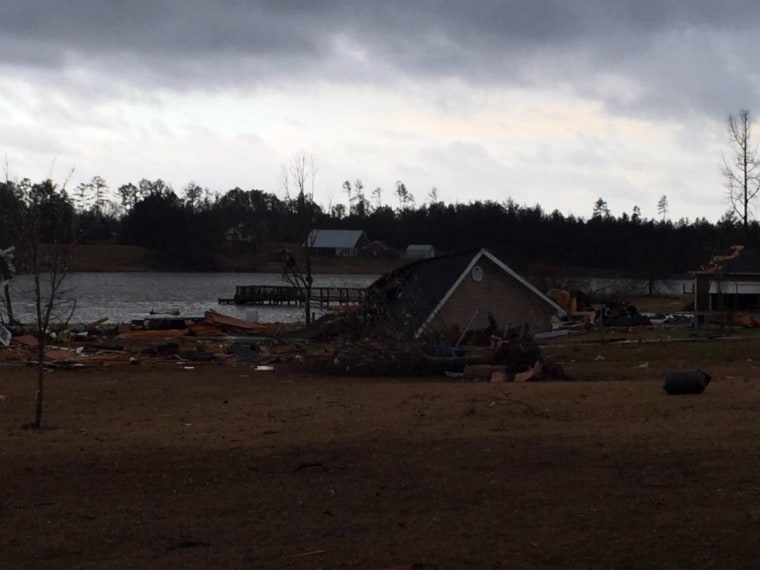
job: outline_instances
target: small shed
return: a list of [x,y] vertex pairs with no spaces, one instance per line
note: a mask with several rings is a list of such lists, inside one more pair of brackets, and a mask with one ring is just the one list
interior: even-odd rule
[[490,326],[489,314],[501,327],[527,325],[532,332],[551,330],[553,318],[566,316],[566,311],[486,249],[482,249],[419,260],[386,274],[373,283],[368,290],[366,306],[384,327],[411,338],[417,338],[427,333],[448,332],[455,328],[462,332],[469,330],[484,330]]
[[433,245],[427,244],[410,244],[406,249],[406,257],[412,259],[431,258],[435,256],[435,249]]
[[232,226],[225,231],[224,236],[226,241],[231,242],[241,242],[248,243],[252,241],[252,237],[245,228],[244,224],[241,223],[235,226]]
[[385,259],[397,259],[399,256],[399,252],[394,248],[383,241],[379,240],[374,240],[364,247],[361,253],[363,257]]
[[313,254],[317,256],[345,256],[349,257],[358,256],[361,249],[366,246],[369,242],[364,230],[313,229],[309,234],[303,246],[311,248]]

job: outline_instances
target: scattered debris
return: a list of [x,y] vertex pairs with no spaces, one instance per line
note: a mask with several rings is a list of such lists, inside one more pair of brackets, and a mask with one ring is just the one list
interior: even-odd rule
[[495,335],[491,335],[491,344],[495,349],[495,358],[496,362],[505,363],[507,373],[511,378],[518,372],[522,372],[531,368],[542,359],[540,348],[529,333],[527,325],[517,330],[510,330],[505,338],[501,338]]
[[524,382],[539,379],[543,369],[543,363],[539,360],[534,363],[534,366],[523,372],[516,373],[514,377],[514,382]]
[[228,353],[235,356],[238,360],[245,361],[254,361],[261,358],[261,351],[258,343],[249,341],[247,342],[232,342],[227,348]]
[[600,322],[605,326],[617,326],[626,327],[631,326],[650,325],[652,324],[649,318],[639,313],[636,307],[624,301],[621,302],[609,301],[602,310],[598,312],[595,321]]
[[[207,324],[213,325],[224,331],[228,331],[251,334],[267,334],[272,332],[273,328],[270,324],[255,323],[222,314],[212,310],[205,311],[204,322]],[[291,329],[295,331],[295,327],[291,326]],[[296,325],[299,329],[301,325]]]
[[497,369],[491,372],[488,378],[488,381],[494,383],[501,383],[509,381],[506,371]]
[[450,348],[450,356],[455,359],[449,368],[444,371],[445,375],[450,378],[460,378],[464,376],[464,372],[466,351],[458,348]]
[[572,315],[579,314],[582,316],[588,312],[593,310],[588,295],[577,289],[568,290],[570,291],[554,288],[547,290],[547,296],[553,300]]
[[305,557],[325,554],[327,552],[324,550],[313,550],[315,551],[311,551],[300,553],[293,556],[297,558],[301,557]]
[[[297,330],[301,325],[254,324],[208,310],[204,318],[159,317],[136,320],[130,325],[107,326],[105,318],[58,331],[45,348],[44,361],[46,366],[53,368],[128,365],[142,364],[156,359],[165,360],[170,359],[180,363],[211,364],[237,358],[244,361],[258,361],[263,364],[270,364],[280,358],[279,353],[302,348],[279,346],[277,337]],[[37,361],[37,338],[20,327],[9,337],[7,345],[0,344],[0,359],[5,363],[31,364]],[[230,334],[247,336],[256,335],[256,340],[241,341],[239,336],[229,337]],[[210,340],[222,336],[220,340]]]
[[152,310],[148,313],[151,315],[173,315],[177,316],[181,314],[180,310],[176,308],[170,308],[172,309],[158,310]]
[[7,347],[9,345],[12,338],[12,333],[0,323],[0,344]]
[[38,342],[37,338],[31,335],[25,334],[27,335],[21,335],[14,338],[14,343],[19,343],[27,347],[31,348],[35,348],[38,346]]

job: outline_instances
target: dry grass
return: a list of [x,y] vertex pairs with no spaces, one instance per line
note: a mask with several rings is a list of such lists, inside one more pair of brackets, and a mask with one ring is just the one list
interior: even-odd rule
[[[184,370],[164,366],[51,373],[48,377],[47,429],[39,432],[21,430],[33,410],[32,370],[0,368],[0,527],[0,552],[8,568],[378,568],[419,562],[425,568],[747,568],[756,565],[760,458],[760,387],[756,378],[757,341],[604,345],[559,340],[547,350],[563,360],[571,375],[587,381],[504,385],[407,379],[383,380],[322,378],[290,373],[262,374],[242,366],[213,366]],[[703,367],[716,377],[702,396],[668,397],[660,391],[664,372],[679,367]]]

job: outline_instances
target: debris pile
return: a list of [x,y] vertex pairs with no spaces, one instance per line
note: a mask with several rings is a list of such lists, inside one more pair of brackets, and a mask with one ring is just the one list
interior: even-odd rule
[[727,255],[716,255],[702,267],[702,271],[714,273],[719,273],[729,270],[728,265],[735,265],[734,261],[741,257],[756,257],[755,252],[745,252],[745,245],[734,245],[729,248]]
[[467,336],[460,333],[432,335],[414,341],[391,334],[379,334],[378,328],[371,328],[371,337],[361,330],[361,314],[324,317],[308,333],[309,341],[295,365],[304,371],[336,375],[371,376],[410,376],[462,378],[468,381],[535,381],[567,379],[561,367],[545,360],[540,348],[529,333],[527,325],[506,330],[504,338],[493,333],[498,327],[494,322],[484,331],[472,331]]
[[624,301],[620,302],[610,301],[597,313],[595,321],[606,326],[618,326],[623,327],[644,325],[648,325],[652,324],[649,318],[639,313],[636,307]]
[[493,334],[491,341],[494,352],[494,358],[501,366],[490,371],[489,382],[518,382],[556,380],[567,380],[562,367],[557,364],[545,360],[541,353],[540,347],[529,333],[526,325],[519,332],[511,331],[504,339]]
[[[469,336],[440,334],[412,340],[392,334],[380,334],[379,328],[364,328],[364,314],[360,311],[328,314],[306,330],[299,324],[269,324],[253,323],[208,310],[202,318],[187,319],[175,314],[150,315],[129,325],[109,325],[105,318],[85,325],[58,331],[45,339],[44,364],[51,368],[70,368],[172,363],[181,364],[187,368],[231,362],[251,363],[261,370],[271,370],[274,364],[319,374],[375,377],[410,376],[463,378],[467,380],[533,381],[565,378],[561,369],[546,362],[527,328],[507,329],[503,337],[491,333],[499,329],[493,321],[487,330]],[[0,346],[0,363],[36,364],[38,345],[36,336],[17,330],[6,347]]]
[[296,363],[297,367],[310,372],[339,375],[348,375],[374,377],[405,376],[420,376],[441,375],[456,359],[452,357],[442,357],[428,354],[421,345],[399,342],[392,339],[362,339],[354,340],[340,338],[327,342],[322,342],[310,347]]
[[[133,365],[141,363],[168,361],[180,363],[220,363],[231,359],[254,360],[261,364],[270,364],[281,359],[283,355],[301,348],[293,345],[286,347],[278,346],[278,338],[300,329],[300,325],[275,323],[271,324],[252,323],[209,310],[202,318],[183,318],[176,316],[151,317],[134,322],[130,325],[107,325],[105,318],[85,325],[68,328],[47,335],[44,352],[44,362],[47,367],[62,368]],[[0,346],[0,363],[37,364],[38,339],[33,334],[17,329],[20,334],[11,335],[6,346]]]

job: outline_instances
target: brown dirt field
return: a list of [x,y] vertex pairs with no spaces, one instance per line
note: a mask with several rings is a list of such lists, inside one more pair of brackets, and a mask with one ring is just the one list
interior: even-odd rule
[[[760,524],[760,387],[752,357],[760,351],[757,341],[669,345],[676,355],[605,345],[548,347],[575,378],[616,381],[496,384],[410,379],[329,378],[289,372],[261,373],[242,365],[200,366],[188,371],[171,364],[48,372],[44,430],[20,429],[33,416],[33,369],[0,367],[0,505],[0,556],[3,568],[382,568],[418,564],[423,568],[745,568],[757,566]],[[662,371],[677,364],[698,364],[717,376],[702,396],[665,396],[662,391]],[[660,364],[639,368],[642,358]]]

